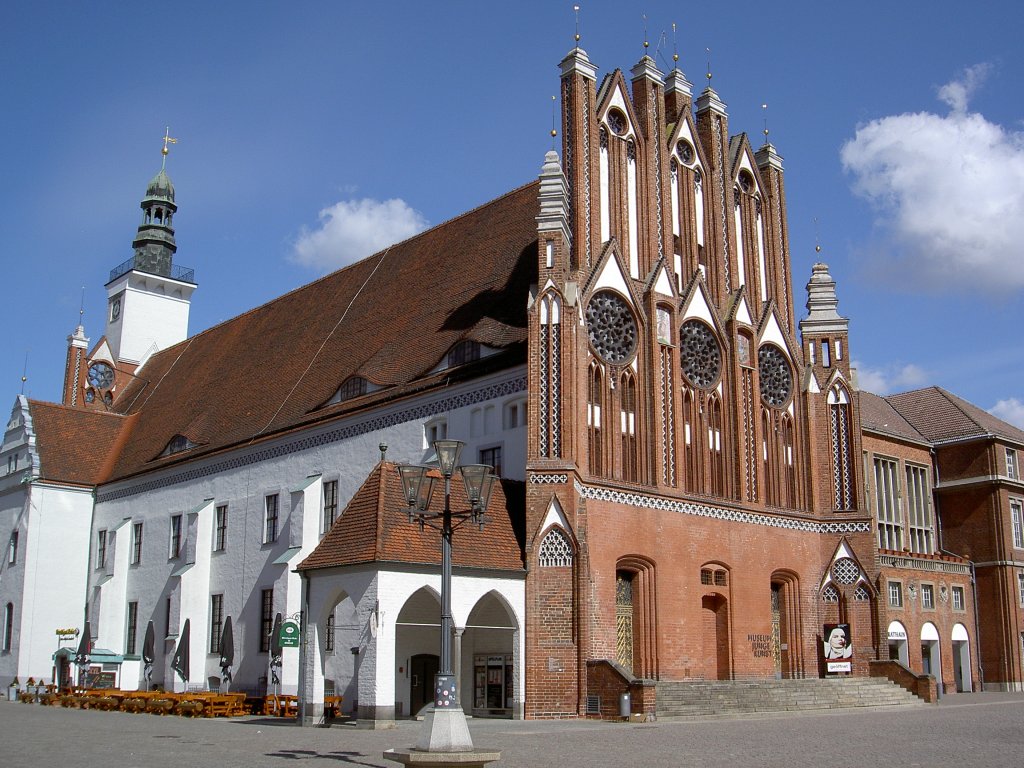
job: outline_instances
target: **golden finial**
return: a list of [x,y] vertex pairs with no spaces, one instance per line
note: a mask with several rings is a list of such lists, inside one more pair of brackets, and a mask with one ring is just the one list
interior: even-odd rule
[[672,23],[673,37],[673,63],[677,65],[679,58],[677,43],[677,27],[675,22]]
[[769,142],[768,138],[769,136],[769,131],[767,121],[767,110],[768,106],[767,103],[762,103],[761,107],[762,107],[764,118],[764,123],[763,134],[765,138],[765,144],[767,145]]
[[644,34],[643,47],[646,52],[649,47],[648,35],[647,24],[647,18],[646,14],[642,14],[643,23],[644,27]]
[[161,152],[163,157],[162,170],[165,166],[166,162],[166,158],[169,152],[169,144],[176,144],[179,140],[169,136],[169,126],[165,128],[165,135],[163,138],[163,146]]
[[573,9],[575,16],[575,41],[578,47],[581,37],[579,30],[579,17],[580,7],[578,4],[574,4]]
[[711,51],[709,47],[706,48],[707,58],[707,66],[706,77],[708,82],[708,86],[710,87],[712,78],[711,63]]
[[553,94],[551,97],[552,103],[552,125],[551,129],[550,134],[552,138],[552,149],[555,149],[555,144],[554,139],[557,135],[557,131],[555,126],[556,122],[556,116],[555,112],[556,108],[556,98]]
[[817,217],[814,217],[813,220],[815,231],[815,249],[816,253],[820,253],[822,251],[819,239],[818,222]]
[[28,358],[29,354],[27,350],[26,352],[22,378],[21,376],[21,394],[24,395],[25,385],[27,381],[27,370]]

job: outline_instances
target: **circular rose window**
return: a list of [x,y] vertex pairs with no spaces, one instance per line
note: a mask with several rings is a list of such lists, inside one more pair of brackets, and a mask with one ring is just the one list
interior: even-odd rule
[[706,324],[698,320],[687,320],[680,329],[680,361],[683,374],[692,385],[700,389],[709,389],[717,383],[721,369],[721,351],[715,335]]
[[597,355],[607,362],[613,364],[622,364],[631,359],[636,349],[638,335],[636,322],[631,310],[625,301],[617,294],[611,291],[603,290],[594,295],[587,306],[586,315],[588,334],[590,343]]
[[788,404],[792,391],[792,373],[787,358],[779,347],[771,344],[766,344],[761,346],[758,353],[758,365],[760,384],[760,394],[765,403],[772,407],[781,408]]

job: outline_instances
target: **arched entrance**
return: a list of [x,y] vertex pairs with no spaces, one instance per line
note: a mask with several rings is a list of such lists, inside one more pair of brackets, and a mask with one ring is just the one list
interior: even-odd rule
[[973,686],[968,633],[964,625],[958,623],[953,626],[951,637],[952,643],[952,649],[953,668],[956,691],[961,692],[973,692]]
[[887,633],[888,639],[888,643],[889,659],[897,661],[909,668],[909,661],[908,638],[906,629],[902,623],[898,621],[893,621],[889,624]]
[[655,605],[655,572],[653,563],[640,556],[627,556],[617,562],[615,589],[616,659],[626,669],[638,677],[658,678],[657,648],[657,623]]
[[922,670],[923,674],[929,674],[935,677],[940,696],[943,688],[939,634],[934,624],[927,622],[922,627],[920,639],[921,640]]
[[800,637],[799,584],[796,575],[786,571],[776,571],[771,578],[771,646],[776,678],[792,678],[800,676],[801,663],[800,652]]
[[321,660],[325,697],[342,696],[342,710],[354,712],[358,703],[358,671],[359,651],[366,642],[365,634],[368,630],[359,623],[355,603],[347,593],[341,591],[332,607],[326,611],[319,624]]
[[416,716],[424,707],[432,702],[433,690],[433,675],[438,670],[440,638],[440,602],[437,593],[424,586],[412,594],[403,605],[396,620],[395,653],[396,674],[395,681],[396,716]]
[[701,599],[701,622],[704,675],[707,679],[727,680],[731,678],[731,643],[729,613],[729,588],[730,574],[723,565],[716,563],[707,563],[700,569],[700,580],[703,593]]
[[513,612],[503,598],[495,592],[489,592],[479,599],[469,614],[461,641],[463,707],[475,716],[512,717],[516,708],[516,670],[518,666],[516,656],[518,626]]

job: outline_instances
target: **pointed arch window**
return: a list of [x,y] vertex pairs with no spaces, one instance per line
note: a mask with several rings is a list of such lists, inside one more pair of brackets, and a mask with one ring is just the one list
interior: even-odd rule
[[590,472],[595,475],[603,474],[602,419],[603,387],[603,369],[596,361],[591,363],[588,375],[588,403],[587,407],[588,431],[589,465]]
[[841,384],[837,384],[829,391],[828,398],[829,411],[833,496],[835,510],[849,510],[855,507],[853,492],[854,485],[852,452],[850,428],[851,414],[850,398],[846,389]]
[[721,399],[715,394],[708,398],[707,405],[708,412],[707,421],[707,433],[708,441],[707,445],[709,460],[710,492],[716,495],[724,495],[725,489],[725,474],[722,441],[723,419]]
[[636,426],[637,396],[636,378],[631,371],[627,370],[622,376],[620,384],[620,422],[622,473],[623,479],[634,482],[638,480],[638,462]]
[[539,379],[539,452],[542,457],[560,457],[560,303],[558,297],[554,294],[543,297],[540,304],[541,317],[540,332]]

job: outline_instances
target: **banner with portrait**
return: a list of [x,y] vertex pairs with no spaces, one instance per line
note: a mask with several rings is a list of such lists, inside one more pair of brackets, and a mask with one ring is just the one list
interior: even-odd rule
[[827,672],[852,672],[853,649],[851,632],[849,624],[824,624],[823,629],[823,652],[826,663]]

